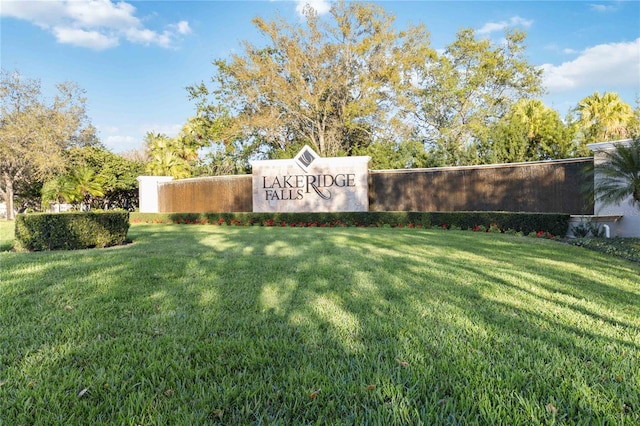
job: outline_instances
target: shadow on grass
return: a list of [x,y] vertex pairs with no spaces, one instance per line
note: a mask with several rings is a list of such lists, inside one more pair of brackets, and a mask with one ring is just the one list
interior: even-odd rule
[[623,407],[640,407],[634,385],[639,379],[632,362],[639,357],[640,288],[625,284],[640,271],[635,265],[610,260],[551,242],[465,233],[390,229],[300,229],[138,225],[130,230],[133,245],[98,251],[10,254],[0,276],[0,333],[4,344],[0,348],[0,397],[0,420],[24,423],[65,418],[97,422],[124,421],[145,424],[185,422],[256,423],[368,422],[390,424],[439,423],[542,423],[558,419],[573,422],[597,419],[631,424],[640,414]]

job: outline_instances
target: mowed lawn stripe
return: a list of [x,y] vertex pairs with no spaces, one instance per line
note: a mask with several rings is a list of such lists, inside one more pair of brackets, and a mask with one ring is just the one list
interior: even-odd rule
[[452,424],[612,423],[635,425],[640,419],[640,279],[639,265],[552,241],[493,234],[419,229],[285,228],[138,224],[129,229],[133,244],[109,249],[38,253],[0,253],[0,424],[200,424],[295,423]]

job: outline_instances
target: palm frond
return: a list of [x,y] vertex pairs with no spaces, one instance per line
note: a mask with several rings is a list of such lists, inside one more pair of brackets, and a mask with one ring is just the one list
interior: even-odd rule
[[615,149],[606,153],[606,161],[596,166],[595,168],[597,175],[595,187],[595,198],[606,205],[620,205],[626,198],[631,197],[630,201],[632,205],[640,208],[640,137],[628,145],[617,145]]

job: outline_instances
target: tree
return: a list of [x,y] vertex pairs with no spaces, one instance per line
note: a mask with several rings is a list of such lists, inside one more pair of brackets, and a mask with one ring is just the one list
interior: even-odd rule
[[24,78],[17,72],[10,73],[2,70],[0,76],[1,113],[0,118],[0,194],[4,199],[7,206],[7,219],[13,219],[14,201],[17,186],[30,186],[37,182],[42,182],[65,169],[63,151],[71,146],[77,146],[98,144],[94,129],[89,123],[85,113],[85,103],[84,92],[72,83],[57,84],[57,93],[52,103],[46,103],[42,95],[39,81]]
[[149,161],[149,158],[146,147],[140,147],[140,148],[128,150],[128,151],[118,153],[118,155],[126,160],[139,163],[145,163]]
[[634,112],[631,106],[622,101],[616,93],[610,92],[606,92],[601,96],[598,91],[582,99],[574,111],[579,115],[578,125],[579,125],[584,144],[594,143],[622,139],[629,137],[632,133],[630,128],[634,118]]
[[[228,60],[215,60],[216,73],[213,78],[216,88],[213,92],[218,103],[228,106],[232,114],[227,140],[243,140],[255,150],[267,156],[274,151],[286,151],[291,145],[308,144],[322,156],[349,155],[355,145],[368,144],[375,140],[403,140],[408,130],[402,114],[404,110],[402,95],[408,86],[415,63],[434,53],[428,47],[428,35],[422,26],[399,32],[392,27],[394,19],[377,6],[341,1],[332,5],[329,21],[321,20],[311,7],[305,9],[303,23],[290,24],[281,19],[269,22],[257,17],[252,22],[269,43],[262,48],[244,42],[244,53],[234,55]],[[197,91],[201,86],[190,89]]]
[[371,144],[362,149],[359,149],[354,152],[355,155],[363,155],[370,156],[369,168],[378,170],[387,169],[399,169],[429,167],[432,165],[431,160],[425,151],[424,146],[421,141],[409,140],[397,143],[390,141],[380,141]]
[[506,114],[517,100],[541,94],[541,70],[528,63],[524,54],[525,33],[519,31],[507,32],[503,44],[494,47],[488,39],[477,39],[473,30],[465,29],[457,33],[457,38],[443,53],[424,63],[417,71],[413,93],[414,113],[424,139],[433,154],[442,159],[442,165],[459,165],[471,163],[476,160],[473,150],[477,139],[486,138],[486,131],[490,126]]
[[65,195],[66,200],[73,204],[79,204],[81,210],[85,210],[85,206],[91,203],[91,197],[104,197],[104,192],[103,188],[104,184],[104,179],[99,175],[94,172],[91,168],[84,166],[73,170],[66,178],[66,184],[67,192]]
[[606,161],[595,166],[597,177],[595,187],[595,197],[605,205],[609,205],[613,204],[618,205],[627,198],[631,196],[630,203],[640,209],[640,138],[636,138],[630,145],[620,144],[616,145],[615,149],[606,153]]
[[56,204],[58,210],[56,211],[60,212],[60,204],[66,201],[70,190],[66,176],[59,176],[46,182],[45,182],[41,190],[41,200],[43,208],[48,209],[52,204]]
[[250,171],[249,159],[257,148],[251,140],[245,140],[232,133],[233,119],[226,107],[210,103],[210,92],[204,84],[188,87],[190,100],[196,100],[197,112],[195,117],[190,117],[178,136],[184,143],[198,148],[199,158],[191,172],[193,176],[206,175],[218,175],[243,174]]
[[66,175],[59,176],[47,182],[43,186],[41,195],[43,205],[47,206],[53,203],[60,203],[61,201],[78,206],[80,210],[84,210],[91,205],[92,197],[104,197],[104,180],[102,176],[98,175],[89,167],[83,166],[74,169]]
[[138,184],[137,177],[144,174],[146,165],[144,161],[128,159],[121,155],[115,154],[105,149],[94,147],[73,147],[66,153],[67,163],[70,169],[69,171],[84,167],[91,169],[100,179],[102,183],[103,196],[95,196],[91,198],[91,206],[95,208],[101,208],[105,209],[114,208],[130,209],[138,204]]
[[480,139],[478,146],[481,163],[505,163],[567,158],[584,155],[584,152],[580,151],[574,140],[574,126],[565,124],[556,111],[544,105],[539,99],[520,99],[512,107],[495,125],[491,126],[486,138]]
[[636,105],[633,111],[633,117],[630,119],[628,129],[629,127],[629,137],[633,139],[640,138],[640,96],[636,100]]
[[163,176],[172,176],[177,179],[191,177],[191,167],[189,160],[197,156],[196,152],[190,148],[185,147],[178,138],[170,138],[163,134],[156,134],[148,132],[145,138],[145,143],[150,159],[146,167],[146,171],[152,175]]

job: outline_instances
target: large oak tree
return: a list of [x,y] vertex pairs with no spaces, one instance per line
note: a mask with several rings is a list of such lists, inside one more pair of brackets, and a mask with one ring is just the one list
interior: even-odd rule
[[[380,7],[356,2],[339,2],[332,5],[329,19],[320,18],[309,6],[305,11],[303,22],[289,23],[282,19],[270,21],[257,17],[252,22],[268,42],[263,46],[255,46],[247,42],[243,43],[243,52],[214,62],[215,69],[213,93],[218,103],[227,106],[234,119],[224,140],[229,141],[241,139],[258,148],[263,155],[273,156],[275,151],[290,151],[292,146],[309,144],[322,156],[349,155],[354,147],[365,145],[374,140],[403,140],[408,134],[409,128],[402,113],[406,110],[402,97],[407,90],[416,63],[434,54],[429,47],[428,34],[421,26],[398,32],[393,25],[394,19]],[[199,87],[191,87],[192,93],[197,92]]]
[[36,182],[42,182],[65,169],[64,150],[72,146],[95,145],[99,144],[95,136],[95,128],[89,124],[86,114],[84,93],[75,83],[64,83],[57,85],[57,92],[54,98],[49,101],[43,97],[39,80],[25,78],[17,72],[10,72],[2,70],[0,74],[0,195],[5,201],[7,209],[7,219],[13,218],[16,189],[30,187]]
[[525,33],[518,31],[506,32],[504,42],[496,45],[487,39],[479,38],[472,29],[464,29],[458,32],[456,40],[447,47],[445,51],[430,60],[424,61],[418,69],[414,93],[415,118],[423,138],[432,153],[439,158],[439,165],[463,165],[477,161],[477,155],[472,150],[478,140],[484,137],[489,127],[505,115],[519,99],[534,97],[542,92],[541,80],[542,70],[528,63],[525,54]]

